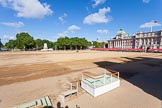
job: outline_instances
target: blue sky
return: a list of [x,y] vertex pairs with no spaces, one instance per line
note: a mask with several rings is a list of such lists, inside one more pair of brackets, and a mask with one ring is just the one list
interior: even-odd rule
[[[128,34],[132,35],[136,32],[143,31],[150,31],[150,26],[153,26],[154,31],[162,29],[161,25],[162,21],[162,12],[161,14],[162,6],[162,0],[0,0],[0,37],[4,43],[10,39],[15,39],[16,34],[22,32],[27,32],[31,35],[36,39],[38,38],[52,40],[50,41],[55,41],[57,38],[66,36],[71,37],[77,36],[87,38],[89,41],[96,40],[98,36],[100,40],[107,40],[115,36],[117,31],[121,28],[125,30]],[[158,21],[154,24],[153,21]]]

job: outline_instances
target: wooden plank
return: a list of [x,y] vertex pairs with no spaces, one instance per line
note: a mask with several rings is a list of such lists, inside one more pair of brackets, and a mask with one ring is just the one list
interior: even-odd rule
[[36,104],[37,106],[41,106],[42,104],[41,100],[39,98],[37,101],[36,99]]
[[36,106],[36,102],[34,101],[26,103],[25,103],[21,105],[17,106],[17,108],[26,108],[34,106]]
[[47,106],[47,104],[44,97],[43,99],[42,97],[41,102],[42,100],[42,106]]
[[47,96],[45,97],[47,105],[48,106],[52,106],[52,104],[49,98],[49,96]]
[[101,78],[105,75],[103,74],[97,74],[99,75],[88,72],[84,72],[83,75],[87,76],[93,79],[96,79]]
[[64,97],[65,96],[75,93],[77,93],[77,90],[69,90],[63,93]]

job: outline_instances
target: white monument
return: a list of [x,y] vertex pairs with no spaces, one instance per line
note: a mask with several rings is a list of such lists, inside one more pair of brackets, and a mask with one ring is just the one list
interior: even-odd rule
[[43,49],[40,51],[53,51],[53,49],[51,48],[48,49],[47,43],[44,43]]
[[47,43],[44,43],[44,45],[43,49],[48,49]]

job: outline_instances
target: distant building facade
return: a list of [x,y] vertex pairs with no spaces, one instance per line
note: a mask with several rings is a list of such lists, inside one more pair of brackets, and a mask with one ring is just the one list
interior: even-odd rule
[[111,39],[107,41],[106,48],[124,48],[122,49],[127,48],[144,48],[142,49],[149,48],[153,48],[155,49],[162,48],[162,30],[153,32],[139,32],[132,36],[130,36],[122,29],[120,29],[117,33],[115,38]]

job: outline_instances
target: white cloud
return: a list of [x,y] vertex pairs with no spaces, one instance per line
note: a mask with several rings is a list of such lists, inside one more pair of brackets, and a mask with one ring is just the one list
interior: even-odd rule
[[107,0],[93,0],[94,4],[91,6],[95,7],[99,5],[100,4],[106,3],[104,2]]
[[64,37],[68,36],[69,31],[65,31],[61,33],[56,34],[60,37]]
[[89,15],[84,18],[83,23],[86,24],[91,24],[102,23],[106,23],[110,21],[110,18],[105,15],[109,12],[110,12],[111,8],[110,10],[110,7],[105,8],[99,9],[98,13],[94,13]]
[[97,30],[97,33],[102,34],[108,34],[109,31],[105,29],[101,30]]
[[5,40],[11,40],[15,39],[14,36],[7,35],[3,35],[2,39]]
[[74,33],[74,31],[78,30],[82,29],[81,28],[75,25],[72,25],[68,27],[67,30],[61,33],[56,34],[60,37],[64,37],[69,36],[70,31],[72,33]]
[[42,18],[48,15],[50,15],[54,12],[50,9],[50,5],[49,5],[46,3],[40,4],[42,3],[38,0],[0,0],[0,4],[5,7],[11,8],[13,10],[17,12],[16,15],[17,17],[32,18]]
[[24,23],[22,22],[2,22],[1,24],[5,25],[6,26],[17,28],[23,27],[24,25]]
[[143,3],[148,3],[152,0],[143,0]]
[[63,23],[64,23],[64,18],[68,16],[67,15],[65,12],[62,16],[58,17],[59,20]]
[[151,22],[147,22],[141,25],[140,24],[140,28],[148,28],[157,26],[161,26],[161,24],[156,21],[149,21]]
[[70,25],[72,26],[69,26],[67,30],[73,32],[76,30],[79,30],[81,28],[75,25]]

